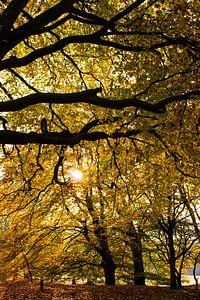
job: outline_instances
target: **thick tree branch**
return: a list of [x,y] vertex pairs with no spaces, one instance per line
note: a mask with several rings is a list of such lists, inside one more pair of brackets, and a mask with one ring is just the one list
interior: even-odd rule
[[68,145],[73,146],[80,143],[82,141],[93,141],[110,138],[113,139],[124,137],[130,137],[135,136],[141,133],[143,131],[139,130],[131,130],[124,132],[117,132],[110,134],[103,132],[98,131],[90,132],[79,133],[69,134],[65,132],[59,132],[37,133],[33,132],[25,133],[8,130],[0,130],[0,144],[15,144],[13,145],[22,144],[41,144],[64,145]]
[[169,97],[161,100],[155,104],[150,103],[137,99],[137,97],[133,97],[125,99],[117,100],[112,100],[100,97],[96,94],[102,91],[100,87],[95,89],[93,89],[75,93],[64,94],[48,93],[37,93],[25,96],[21,98],[15,100],[2,102],[0,104],[0,112],[18,111],[33,105],[40,104],[62,104],[85,103],[90,104],[104,108],[107,108],[120,110],[127,107],[133,107],[145,110],[150,112],[157,113],[166,113],[166,105],[174,102],[186,100],[193,96],[200,95],[200,91],[193,91],[187,92],[182,94]]
[[183,101],[181,100],[188,100],[190,97],[200,95],[200,90],[196,90],[194,91],[187,92],[182,94],[169,97],[166,98],[161,100],[157,105],[161,108],[166,106],[167,105],[171,103]]
[[[58,19],[59,17],[65,13],[69,12],[76,0],[62,0],[54,6],[50,8],[36,17],[32,19],[23,25],[11,31],[6,32],[2,32],[0,35],[0,39],[7,39],[7,41],[21,41],[26,38],[36,34],[43,28],[50,23]],[[25,1],[28,2],[27,0]],[[18,2],[20,1],[15,1]]]
[[99,97],[96,93],[101,92],[101,88],[97,88],[97,89],[74,93],[65,94],[43,93],[38,93],[29,95],[13,101],[0,102],[0,112],[18,111],[30,106],[43,103],[44,104],[63,104],[82,103],[86,103],[105,108],[117,109],[119,110],[128,107],[135,107],[143,109],[152,112],[157,113],[161,113],[165,112],[164,107],[160,108],[157,104],[153,104],[140,100],[136,99],[135,97],[127,99],[117,100],[111,100]]
[[[19,58],[12,56],[7,59],[0,61],[0,71],[6,69],[25,66],[31,63],[37,59],[54,53],[58,51],[71,44],[87,44],[87,43],[100,46],[109,47],[120,50],[134,52],[145,52],[154,51],[157,49],[164,48],[168,46],[175,45],[189,46],[185,40],[179,39],[172,39],[165,41],[160,42],[145,46],[124,45],[124,44],[109,40],[106,40],[103,36],[101,30],[95,33],[86,35],[82,35],[70,36],[64,38],[55,43],[50,45],[33,51],[27,55]],[[9,48],[10,49],[14,46],[10,43]],[[6,53],[8,49],[4,52]]]
[[44,27],[53,21],[58,19],[59,17],[65,13],[69,12],[71,8],[76,1],[77,0],[62,0],[57,4],[49,9],[38,16],[28,21],[28,22],[12,31],[8,30],[3,30],[5,31],[0,32],[0,47],[1,45],[0,56],[1,58],[10,50],[19,43],[32,35],[38,34]]
[[[72,17],[73,18],[72,14],[82,18],[81,22],[88,22],[92,24],[100,25],[103,27],[95,33],[87,35],[71,36],[66,37],[51,45],[36,50],[23,57],[19,58],[13,56],[0,62],[0,70],[24,66],[32,62],[37,59],[63,49],[66,45],[77,43],[79,44],[84,43],[89,43],[117,49],[121,50],[134,52],[153,51],[157,49],[172,45],[180,45],[184,46],[195,47],[195,52],[199,50],[197,42],[191,41],[183,37],[172,38],[168,37],[163,33],[159,33],[164,40],[158,43],[154,42],[149,45],[144,46],[119,43],[112,40],[106,40],[104,36],[108,35],[108,30],[111,29],[114,37],[121,34],[114,29],[116,23],[146,1],[142,0],[137,0],[122,11],[117,14],[108,21],[94,14],[85,12],[73,7],[77,0],[64,1],[66,0],[61,0],[61,1],[38,16],[29,20],[27,23],[13,30],[4,30],[0,32],[0,56],[1,58],[13,48],[25,39],[31,36],[46,32],[51,28],[56,28]],[[24,0],[16,11],[22,11],[27,1]],[[13,0],[8,7],[9,12],[11,13],[10,6],[16,7],[16,0]],[[67,13],[71,14],[59,20],[59,17]],[[49,23],[58,20],[53,25]],[[157,32],[155,36],[159,36]],[[151,2],[155,3],[156,1]]]
[[60,50],[67,46],[67,45],[72,44],[90,43],[94,44],[96,38],[96,34],[90,34],[88,35],[83,35],[71,36],[64,38],[53,44],[46,47],[40,48],[31,52],[31,53],[21,58],[18,58],[14,56],[11,56],[10,58],[0,61],[0,70],[17,67],[25,66],[29,64],[35,60],[44,56],[55,53],[55,52]]
[[15,22],[17,18],[22,11],[24,7],[25,7],[29,0],[12,0],[4,11],[0,18],[0,29],[2,26],[2,30],[5,31],[10,30]]

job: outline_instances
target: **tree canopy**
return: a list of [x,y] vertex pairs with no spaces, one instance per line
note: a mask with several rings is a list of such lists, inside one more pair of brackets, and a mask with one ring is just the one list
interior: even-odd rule
[[[141,133],[143,129],[137,119],[146,113],[154,119],[148,125],[147,130],[154,126],[161,127],[160,121],[155,122],[154,118],[159,119],[160,114],[168,115],[179,106],[189,103],[196,106],[197,100],[200,93],[198,83],[199,42],[198,37],[198,4],[193,1],[182,1],[178,3],[174,1],[106,1],[54,1],[21,1],[19,6],[18,1],[6,1],[1,3],[1,31],[0,35],[1,45],[0,61],[1,79],[1,100],[0,109],[1,113],[16,112],[12,117],[31,113],[32,117],[23,118],[16,128],[11,120],[2,119],[3,125],[9,128],[0,132],[2,144],[23,144],[32,143],[73,145],[85,140],[93,140],[122,137],[132,137]],[[42,117],[53,117],[54,104],[63,104],[57,109],[65,110],[64,117],[58,113],[57,120],[63,123],[51,125],[52,121],[48,120],[48,132],[40,132],[40,124]],[[70,113],[74,106],[68,104],[78,104],[79,112],[74,123]],[[115,122],[120,123],[121,130],[116,129]],[[30,125],[31,120],[35,125],[33,129]],[[66,130],[66,126],[70,127],[71,131]],[[35,104],[50,104],[40,106]],[[65,124],[67,117],[69,124]]]
[[[8,262],[12,272],[22,270],[30,276],[56,278],[64,274],[99,281],[104,275],[106,284],[115,284],[115,273],[119,282],[133,279],[135,284],[144,284],[145,277],[157,274],[156,280],[164,282],[168,273],[173,288],[181,285],[181,272],[186,263],[197,261],[198,253],[196,244],[200,241],[198,225],[199,219],[199,198],[200,156],[199,148],[200,128],[200,94],[199,75],[200,63],[199,18],[200,4],[194,0],[137,0],[133,1],[123,0],[59,0],[35,0],[6,0],[0,2],[0,117],[1,169],[0,205],[2,246],[5,251],[0,253],[1,258]],[[72,175],[76,168],[84,174],[80,181]],[[170,272],[162,268],[163,261],[168,264]]]

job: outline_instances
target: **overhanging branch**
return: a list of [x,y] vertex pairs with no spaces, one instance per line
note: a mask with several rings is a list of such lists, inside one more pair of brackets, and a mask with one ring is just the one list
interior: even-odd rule
[[17,99],[13,101],[8,101],[0,103],[0,112],[5,112],[18,111],[30,106],[38,104],[64,104],[81,103],[85,103],[90,104],[104,108],[116,109],[119,110],[128,107],[134,107],[144,109],[144,110],[156,113],[165,113],[164,105],[161,109],[158,105],[153,104],[140,100],[139,100],[134,97],[126,99],[116,100],[111,100],[97,96],[97,92],[101,92],[101,88],[96,88],[98,89],[89,90],[81,92],[65,94],[47,93],[37,93],[25,96],[21,98]]
[[[1,32],[0,37],[1,39],[5,39],[8,41],[21,41],[26,38],[32,35],[38,34],[38,30],[39,31],[50,23],[57,19],[65,13],[69,12],[73,5],[76,1],[75,0],[71,0],[65,1],[66,0],[61,0],[59,3],[40,14],[26,23],[11,31],[3,32]],[[20,8],[21,13],[24,6],[23,5],[21,9],[18,3],[18,7]],[[29,2],[26,0],[20,1],[26,3]],[[14,2],[19,2],[18,0],[16,1]],[[16,10],[16,7],[15,9],[12,10]]]
[[20,1],[16,0],[12,0],[9,4],[5,10],[2,14],[0,18],[0,28],[2,25],[3,31],[10,30],[10,27],[11,29],[13,25],[19,15],[28,2],[28,0],[22,0]]
[[104,108],[114,109],[119,110],[129,107],[133,107],[141,109],[158,114],[166,112],[166,105],[174,102],[178,102],[189,99],[190,97],[200,95],[200,90],[192,91],[162,99],[158,102],[154,104],[138,99],[134,96],[130,98],[117,100],[112,100],[100,97],[96,94],[102,91],[101,87],[80,92],[63,94],[53,93],[37,93],[28,95],[15,100],[2,102],[0,104],[0,112],[4,112],[19,111],[30,106],[38,104],[62,104],[85,103],[90,104]]
[[125,132],[115,132],[111,134],[106,134],[108,133],[98,131],[90,132],[69,133],[64,131],[62,132],[56,132],[38,133],[34,132],[26,133],[19,132],[8,130],[0,130],[0,144],[10,144],[14,145],[21,144],[25,145],[26,144],[39,144],[64,145],[68,145],[72,147],[77,144],[78,144],[82,141],[93,141],[110,138],[113,139],[125,137],[130,137],[135,136],[143,132],[139,129],[137,130],[129,130]]
[[191,97],[193,96],[197,96],[200,95],[200,90],[196,90],[194,91],[190,91],[182,94],[176,95],[169,97],[166,98],[161,100],[157,105],[161,108],[162,106],[164,107],[169,104],[171,103],[183,101],[181,100],[187,100]]
[[3,58],[5,54],[9,52],[13,48],[22,41],[32,35],[37,35],[41,30],[45,28],[45,26],[57,19],[65,13],[69,12],[76,0],[67,0],[69,1],[62,0],[54,6],[50,8],[34,18],[32,18],[26,23],[20,26],[13,30],[8,30],[10,26],[11,26],[15,19],[19,14],[19,13],[23,11],[23,8],[28,1],[23,0],[21,5],[17,4],[19,6],[15,9],[16,3],[13,2],[18,2],[20,1],[12,0],[11,5],[8,16],[5,9],[5,16],[6,17],[2,16],[2,21],[0,17],[0,26],[3,21],[5,24],[5,17],[7,26],[2,26],[4,30],[0,32],[0,43],[1,47],[0,52],[0,57]]
[[[179,44],[185,47],[187,46],[186,42],[181,39],[167,40],[160,42],[153,43],[150,45],[145,46],[143,45],[139,45],[125,44],[105,39],[105,34],[103,34],[101,30],[100,30],[95,33],[90,34],[86,35],[80,35],[68,36],[48,46],[39,48],[24,56],[20,58],[15,57],[17,56],[12,56],[6,59],[0,61],[0,71],[6,69],[20,67],[25,66],[35,61],[35,60],[56,52],[71,44],[88,44],[106,47],[110,47],[112,48],[129,52],[147,52],[154,51],[157,49]],[[1,57],[17,44],[18,42],[8,45],[2,53]]]

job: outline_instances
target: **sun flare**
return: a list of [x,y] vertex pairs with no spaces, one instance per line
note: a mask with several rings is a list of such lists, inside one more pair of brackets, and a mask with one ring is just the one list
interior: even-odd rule
[[72,181],[76,181],[77,182],[82,180],[83,178],[83,174],[80,170],[76,169],[72,169],[70,170],[69,171],[69,176]]

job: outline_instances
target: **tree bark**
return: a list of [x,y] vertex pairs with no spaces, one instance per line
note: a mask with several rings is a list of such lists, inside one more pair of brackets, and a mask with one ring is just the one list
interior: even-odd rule
[[103,261],[102,265],[104,270],[105,282],[106,285],[115,285],[115,274],[116,266],[112,258],[113,257],[107,257],[106,260]]
[[168,235],[168,240],[169,256],[170,274],[170,288],[173,289],[177,289],[177,284],[176,267],[176,261],[174,245],[173,234],[173,224],[169,224]]
[[193,274],[195,282],[195,289],[198,289],[198,279],[196,275],[196,269],[199,257],[200,257],[200,251],[197,256],[195,258],[193,272]]
[[144,269],[143,260],[142,249],[141,234],[135,228],[134,224],[131,222],[130,221],[128,234],[129,240],[129,245],[131,249],[132,254],[134,263],[134,284],[137,285],[145,285],[145,280]]
[[[115,274],[116,266],[111,253],[108,242],[108,238],[107,234],[106,229],[102,224],[101,218],[96,216],[94,213],[94,209],[92,196],[92,192],[91,191],[91,195],[87,195],[86,200],[88,210],[93,220],[94,230],[94,234],[96,237],[98,242],[98,246],[94,246],[96,251],[98,252],[102,259],[101,266],[104,270],[105,282],[106,285],[115,285]],[[86,239],[90,242],[90,239],[87,233],[85,232]]]
[[198,222],[200,220],[196,219],[195,213],[191,205],[191,203],[187,195],[185,190],[183,189],[185,188],[180,188],[180,193],[182,197],[184,200],[184,202],[189,213],[193,223],[193,228],[194,226],[195,233],[199,241],[200,244],[200,230]]
[[44,280],[42,279],[40,279],[40,290],[43,290],[44,288]]
[[105,230],[105,228],[98,224],[96,230],[95,229],[95,234],[98,239],[99,245],[99,251],[98,251],[102,258],[102,265],[104,272],[105,280],[105,284],[108,285],[115,285],[115,274],[116,266],[114,261],[108,244],[108,239]]

